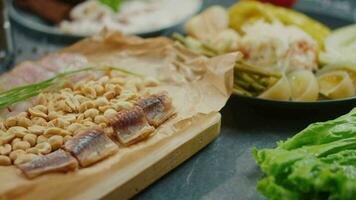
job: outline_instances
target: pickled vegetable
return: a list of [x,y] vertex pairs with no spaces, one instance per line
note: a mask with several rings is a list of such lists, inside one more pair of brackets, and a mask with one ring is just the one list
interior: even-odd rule
[[288,79],[284,76],[282,78],[275,83],[272,87],[268,89],[259,96],[260,98],[278,100],[290,100],[291,96],[291,91]]
[[298,71],[294,71],[289,74],[288,73],[288,78],[291,89],[291,92],[292,100],[301,101],[314,101],[318,100],[319,88],[317,80],[312,72],[307,70],[296,70]]
[[351,97],[355,95],[355,89],[352,80],[347,72],[339,70],[334,70],[336,71],[331,71],[324,74],[318,77],[318,80],[320,88],[320,93],[326,97],[331,99],[335,99]]
[[330,64],[344,66],[351,66],[356,67],[356,58],[355,54],[356,50],[356,24],[344,27],[335,30],[326,38],[325,43],[325,52],[322,52],[319,57],[320,61],[325,64]]
[[268,22],[272,22],[276,20],[281,22],[286,25],[294,25],[300,28],[313,37],[318,43],[320,47],[324,47],[323,46],[325,38],[329,35],[330,29],[321,23],[314,20],[303,14],[292,10],[280,7],[269,4],[262,3],[255,1],[248,1],[244,0],[246,1],[241,1],[233,6],[229,9],[230,25],[233,28],[238,31],[240,31],[242,26],[246,23],[262,19],[266,20]]
[[[326,38],[325,43],[326,51],[330,51],[332,50],[350,53],[355,53],[356,49],[356,24],[344,27],[335,30]],[[356,58],[356,55],[352,57]]]

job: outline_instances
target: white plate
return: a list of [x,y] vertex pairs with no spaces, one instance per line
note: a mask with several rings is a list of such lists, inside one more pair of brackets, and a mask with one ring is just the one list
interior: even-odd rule
[[[9,14],[11,19],[20,25],[29,29],[46,34],[54,36],[73,38],[81,39],[89,35],[68,34],[63,32],[56,26],[50,24],[33,13],[27,12],[14,6],[13,1],[9,5]],[[131,34],[137,35],[144,36],[153,36],[161,34],[164,31],[178,26],[183,23],[188,19],[201,10],[203,4],[203,0],[198,0],[195,8],[193,12],[188,14],[184,18],[178,19],[163,27],[158,28],[143,32],[136,32]],[[179,1],[177,1],[177,6],[179,6]]]

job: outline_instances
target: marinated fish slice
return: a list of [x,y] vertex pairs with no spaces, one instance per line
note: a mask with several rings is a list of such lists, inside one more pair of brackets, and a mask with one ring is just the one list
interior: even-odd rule
[[36,158],[29,162],[22,164],[16,166],[24,173],[24,175],[28,178],[33,178],[43,174],[57,172],[64,172],[73,171],[78,168],[78,163],[76,159],[69,153],[61,149],[58,150],[47,155]]
[[114,130],[117,138],[119,142],[125,145],[129,145],[139,141],[147,137],[155,130],[154,127],[150,126],[146,120],[144,112],[142,108],[138,106],[136,106],[130,109],[120,111],[110,123]]
[[107,136],[105,134],[102,129],[90,129],[82,132],[78,134],[73,138],[67,141],[64,145],[64,149],[69,152],[75,157],[76,157],[79,162],[80,166],[84,167],[88,166],[109,156],[113,154],[118,151],[118,146]]
[[164,94],[160,95],[154,95],[138,100],[137,105],[143,109],[144,111],[149,124],[154,126],[157,127],[165,121],[174,114],[174,111],[170,97]]

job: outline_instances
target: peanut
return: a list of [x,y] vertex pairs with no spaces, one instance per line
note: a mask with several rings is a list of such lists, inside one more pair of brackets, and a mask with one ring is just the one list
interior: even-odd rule
[[28,128],[29,132],[38,136],[38,135],[42,135],[46,129],[44,126],[36,125],[32,125],[34,126],[31,126]]
[[43,105],[37,105],[37,106],[29,108],[28,111],[30,113],[31,117],[36,117],[47,118],[47,107],[46,107]]
[[12,140],[11,144],[12,146],[16,143],[23,140],[20,139],[22,138],[16,138]]
[[89,118],[94,119],[97,114],[98,116],[99,112],[97,109],[93,108],[86,110],[84,113],[85,118]]
[[76,120],[76,115],[74,114],[67,114],[69,115],[62,116],[62,120],[63,119],[71,123],[74,123]]
[[117,112],[116,110],[112,109],[107,109],[104,113],[105,118],[108,120],[109,120],[116,116]]
[[108,105],[109,103],[109,102],[106,97],[102,96],[103,97],[98,97],[95,101],[94,99],[94,103],[96,107]]
[[2,131],[6,131],[5,121],[2,121],[1,119],[0,126],[0,130]]
[[91,127],[97,125],[91,121],[87,120],[83,120],[82,123],[85,127]]
[[95,89],[88,84],[88,86],[86,86],[81,90],[84,95],[85,93],[85,96],[90,98],[92,99],[96,98],[97,94]]
[[31,120],[25,117],[17,117],[17,125],[20,126],[27,128],[27,127],[31,126],[32,122]]
[[79,106],[78,110],[81,114],[82,113],[89,109],[94,108],[95,108],[95,105],[93,101],[87,101],[85,102],[84,102]]
[[11,150],[12,150],[12,146],[10,144],[6,144],[2,146],[0,146],[0,155],[6,155],[10,154]]
[[105,90],[103,86],[99,84],[95,84],[94,87],[94,88],[96,92],[97,96],[101,96],[105,91]]
[[34,154],[28,153],[29,154],[25,153],[23,154],[19,154],[14,162],[15,165],[23,164],[29,162],[38,157],[39,156]]
[[8,128],[15,126],[16,126],[17,122],[16,118],[14,117],[8,117],[5,121],[5,126]]
[[49,122],[49,123],[54,125],[54,127],[65,128],[70,125],[70,121],[69,123],[68,121],[63,118],[65,117],[59,117],[61,118],[57,118]]
[[83,113],[82,113],[78,115],[76,121],[77,122],[82,122],[80,121],[84,120],[85,117]]
[[94,122],[98,124],[102,123],[106,123],[107,122],[106,117],[105,117],[102,115],[97,115],[96,117],[95,115]]
[[34,147],[28,149],[27,148],[26,153],[38,154],[37,155],[41,154],[39,150],[40,149],[38,149]]
[[7,134],[7,133],[2,130],[0,130],[0,146],[6,143],[5,142],[2,138]]
[[140,97],[136,94],[137,93],[130,90],[123,90],[120,96],[119,97],[120,100],[124,100],[126,101],[130,100],[134,100]]
[[128,109],[133,107],[133,104],[131,102],[119,100],[112,100],[113,108],[117,111],[123,110],[124,109]]
[[1,135],[0,138],[1,143],[6,144],[12,141],[14,137],[15,138],[16,137],[14,133],[12,133],[6,132],[6,133]]
[[26,112],[19,112],[21,113],[17,114],[17,117],[23,117],[28,118],[28,113]]
[[52,149],[51,145],[47,142],[43,142],[38,144],[34,147],[37,149],[38,149],[41,154],[46,154],[50,153]]
[[116,97],[116,93],[113,91],[108,91],[104,93],[104,96],[108,99],[112,99]]
[[71,138],[73,137],[68,135],[64,137],[64,142],[65,144],[68,140],[73,139]]
[[91,100],[88,98],[83,96],[78,94],[79,95],[75,95],[74,97],[78,102],[79,100],[80,105],[81,104],[85,102]]
[[66,112],[73,112],[72,108],[67,105],[65,101],[66,100],[61,100],[57,102],[56,103],[56,108],[61,111]]
[[67,97],[65,101],[65,103],[73,110],[71,111],[76,111],[78,108],[80,104],[80,102],[76,99],[73,97]]
[[42,135],[41,135],[37,137],[37,144],[44,142],[47,142],[48,140],[48,138]]
[[76,133],[77,132],[83,128],[84,126],[82,124],[78,123],[74,123],[72,124],[67,127],[67,131],[68,131],[75,135]]
[[47,126],[47,121],[43,118],[39,117],[35,117],[31,119],[33,125],[46,126]]
[[107,127],[107,124],[105,123],[104,123],[97,124],[100,126],[98,127],[105,128]]
[[36,144],[37,136],[38,135],[33,134],[29,133],[31,134],[26,134],[23,138],[23,140],[28,142],[31,146],[34,146]]
[[64,141],[63,137],[58,135],[55,135],[51,137],[48,140],[49,144],[51,145],[53,150],[55,150],[59,148],[63,145],[63,141]]
[[110,91],[115,92],[116,95],[119,95],[121,93],[122,89],[119,85],[113,84],[106,84],[105,86],[105,90],[106,92]]
[[15,142],[13,145],[13,150],[19,150],[17,149],[25,150],[30,148],[31,146],[29,142],[25,141],[17,141],[19,142]]
[[49,128],[45,131],[43,135],[47,137],[49,137],[55,135],[62,135],[60,136],[70,135],[71,133],[69,131],[61,129],[62,128],[55,127],[51,127]]
[[9,128],[7,132],[10,134],[14,134],[17,137],[21,138],[27,134],[28,133],[30,132],[25,128],[20,126],[14,126],[10,128]]
[[102,85],[104,85],[109,81],[109,77],[108,76],[104,76],[100,78],[97,82]]
[[27,153],[23,150],[14,150],[16,151],[12,151],[9,155],[9,156],[12,161],[16,160],[19,155],[22,154],[24,154]]
[[55,119],[59,117],[63,116],[63,112],[59,111],[57,112],[50,112],[48,115],[48,119],[51,120]]
[[9,157],[4,155],[0,155],[0,166],[6,166],[11,165],[11,161]]
[[107,109],[114,108],[109,104],[104,106],[99,106],[98,109],[100,112],[105,112]]

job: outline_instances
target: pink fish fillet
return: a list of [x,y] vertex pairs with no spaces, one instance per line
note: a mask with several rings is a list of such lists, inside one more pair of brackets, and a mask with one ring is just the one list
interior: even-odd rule
[[[13,89],[13,88],[46,80],[52,77],[61,72],[77,69],[81,68],[86,66],[88,62],[85,57],[77,54],[53,54],[43,58],[37,62],[24,62],[18,65],[12,70],[0,76],[0,91],[3,91]],[[13,115],[16,113],[21,112],[32,106],[35,101],[32,99],[10,106],[10,109],[6,109],[0,110],[0,116],[5,117]]]

